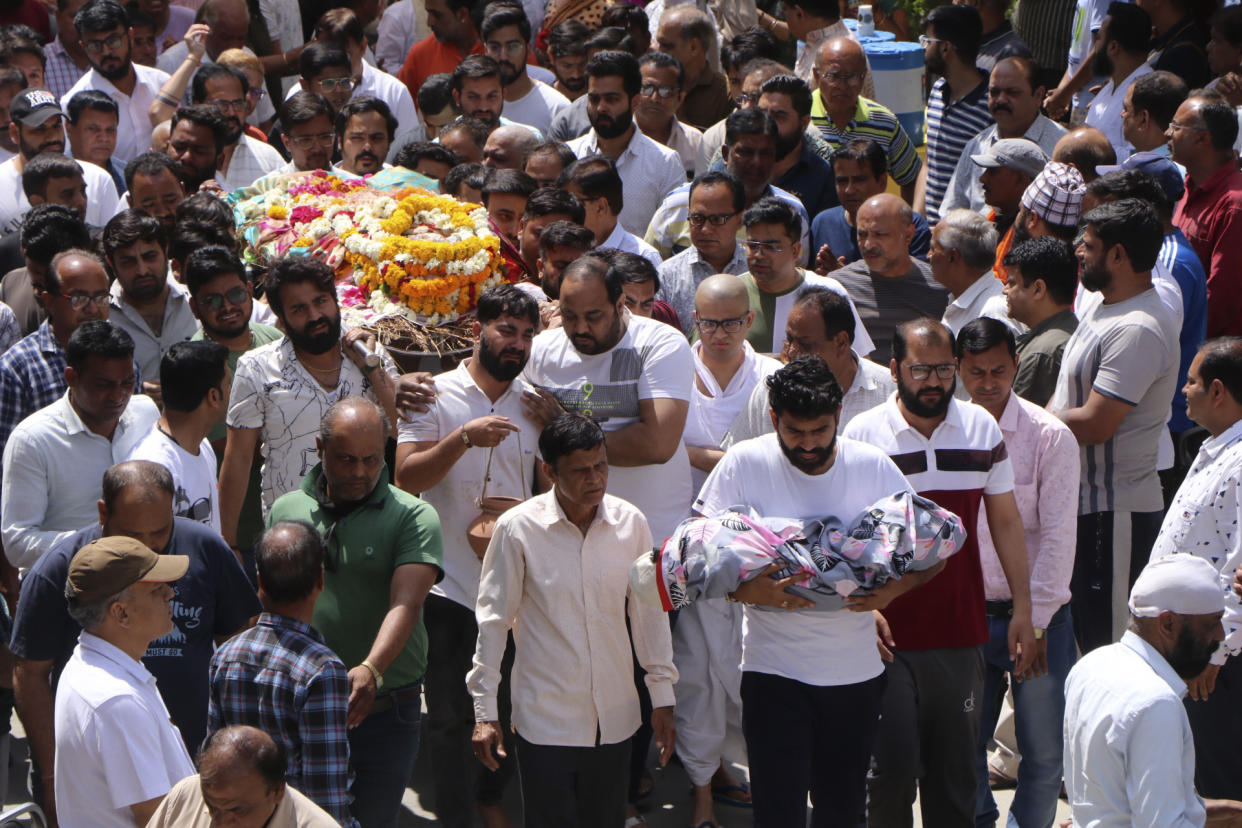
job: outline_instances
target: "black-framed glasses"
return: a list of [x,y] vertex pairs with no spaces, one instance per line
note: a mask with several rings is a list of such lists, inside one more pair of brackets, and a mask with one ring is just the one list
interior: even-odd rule
[[743,244],[747,247],[748,251],[757,254],[761,253],[771,255],[777,255],[781,253],[783,248],[779,243],[753,240],[746,240]]
[[651,97],[657,96],[663,99],[667,99],[672,97],[679,93],[680,87],[673,85],[661,85],[648,82],[642,84],[640,88],[640,94],[644,96]]
[[80,293],[62,295],[72,308],[79,311],[85,309],[88,305],[93,304],[100,309],[108,306],[111,297],[109,293],[105,292],[96,294],[78,294]]
[[221,110],[226,111],[241,112],[245,110],[247,102],[247,98],[238,98],[240,99],[224,100],[222,99],[209,102],[212,105]]
[[127,34],[117,34],[101,40],[83,40],[82,43],[84,50],[92,54],[98,54],[108,51],[115,51],[121,49],[125,44],[127,40]]
[[920,381],[928,379],[933,371],[940,380],[947,380],[951,379],[955,376],[957,368],[956,363],[950,362],[949,363],[931,364],[912,364],[908,366],[911,377],[916,381]]
[[760,95],[758,94],[753,94],[742,92],[737,97],[737,102],[739,107],[744,108],[751,106],[757,106]]
[[741,317],[717,320],[713,319],[699,318],[696,316],[694,321],[696,326],[702,333],[709,334],[713,333],[719,328],[730,334],[736,333],[741,330],[746,321],[746,317]]
[[690,225],[699,228],[709,223],[713,226],[722,226],[737,214],[735,211],[730,213],[707,214],[699,213],[689,213],[688,220]]
[[210,312],[216,312],[220,310],[226,301],[232,306],[241,307],[250,296],[245,286],[237,286],[222,293],[213,293],[202,296],[198,301],[203,308]]

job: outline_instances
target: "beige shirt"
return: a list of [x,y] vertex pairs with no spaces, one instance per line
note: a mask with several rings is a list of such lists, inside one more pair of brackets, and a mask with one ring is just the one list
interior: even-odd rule
[[525,740],[542,745],[589,747],[598,744],[614,744],[629,738],[640,725],[640,709],[631,666],[631,638],[655,708],[673,705],[677,671],[673,664],[669,622],[661,610],[636,600],[627,602],[631,631],[628,636],[625,623],[630,563],[653,548],[646,517],[628,502],[607,494],[585,536],[566,516],[555,497],[555,488],[507,511],[498,521],[483,563],[476,613],[479,630],[473,667],[466,680],[474,702],[476,721],[498,721],[497,692],[508,631],[512,629],[517,650],[511,680],[512,724]]
[[[199,776],[197,774],[183,779],[172,788],[147,824],[146,828],[214,828],[215,824],[209,814],[201,793]],[[284,795],[264,828],[338,828],[338,823],[329,815],[304,795],[286,784]]]

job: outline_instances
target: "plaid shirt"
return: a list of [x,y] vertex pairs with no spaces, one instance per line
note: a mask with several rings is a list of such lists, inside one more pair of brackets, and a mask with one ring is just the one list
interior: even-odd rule
[[44,71],[45,84],[50,92],[60,100],[91,67],[79,68],[64,48],[59,36],[45,46],[46,67]]
[[283,744],[289,758],[288,782],[345,826],[358,826],[349,811],[349,751],[346,717],[350,686],[345,665],[324,643],[322,636],[312,627],[287,616],[263,612],[254,627],[233,637],[217,650],[211,661],[208,733],[233,725],[251,725],[268,733]]
[[65,376],[66,361],[64,351],[51,330],[50,321],[43,321],[35,331],[20,340],[0,357],[0,452],[14,430],[21,421],[34,412],[54,402],[64,395],[67,387]]

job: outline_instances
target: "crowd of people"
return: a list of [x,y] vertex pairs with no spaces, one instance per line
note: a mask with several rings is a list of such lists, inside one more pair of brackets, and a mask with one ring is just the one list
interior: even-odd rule
[[[503,800],[517,785],[525,826],[642,826],[655,763],[683,765],[692,828],[716,828],[719,808],[748,808],[760,826],[910,826],[917,798],[924,826],[996,825],[995,787],[1014,787],[1009,825],[1051,827],[1064,793],[1075,825],[1242,825],[1242,207],[1242,11],[1175,0],[957,0],[912,21],[900,6],[872,6],[875,25],[921,46],[929,84],[924,121],[879,102],[866,45],[846,23],[853,0],[783,0],[778,17],[746,0],[636,4],[589,0],[351,0],[15,0],[0,7],[0,581],[8,646],[0,648],[0,722],[18,715],[30,750],[30,791],[52,824],[67,826],[396,826],[419,751],[431,755],[430,807],[444,826],[516,825]],[[228,194],[297,171],[360,178],[399,166],[443,194],[484,206],[511,279],[478,295],[470,356],[442,373],[403,372],[369,330],[343,326],[333,268],[317,257],[290,255],[261,268],[245,262]],[[822,610],[794,590],[804,576],[773,565],[729,594],[665,612],[634,597],[629,571],[689,518],[743,510],[768,518],[843,520],[896,493],[913,492],[958,515],[967,539],[949,559]]]

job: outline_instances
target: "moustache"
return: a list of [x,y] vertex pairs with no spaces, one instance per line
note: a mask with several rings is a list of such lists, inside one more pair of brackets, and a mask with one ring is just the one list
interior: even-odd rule
[[989,107],[990,111],[994,114],[997,112],[1006,112],[1012,114],[1013,111],[1011,106],[1004,104],[999,104]]
[[378,157],[373,153],[364,151],[360,153],[356,156],[356,161],[360,161],[366,159],[373,161],[378,162]]

